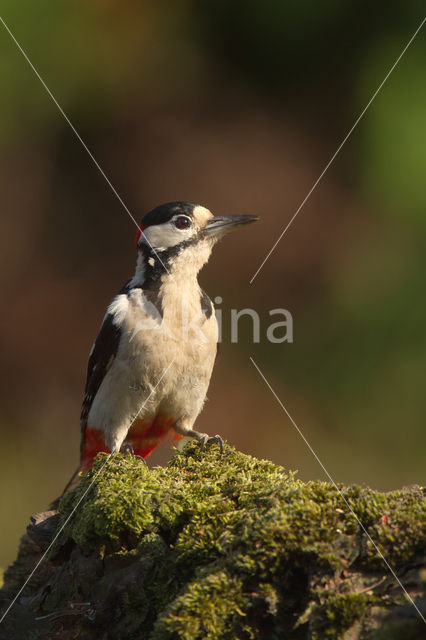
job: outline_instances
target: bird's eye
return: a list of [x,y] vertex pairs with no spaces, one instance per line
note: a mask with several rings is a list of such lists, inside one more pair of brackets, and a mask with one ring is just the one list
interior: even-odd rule
[[178,229],[182,229],[182,230],[187,228],[190,226],[191,222],[189,218],[185,216],[179,216],[175,221],[175,225]]

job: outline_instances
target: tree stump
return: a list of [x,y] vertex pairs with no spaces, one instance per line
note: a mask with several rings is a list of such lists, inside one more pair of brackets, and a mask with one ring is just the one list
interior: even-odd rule
[[[0,603],[4,612],[44,552],[50,550],[0,626],[0,638],[106,640],[220,640],[251,639],[284,640],[420,640],[426,637],[426,590],[426,493],[419,487],[384,493],[357,486],[334,486],[325,482],[302,482],[281,467],[235,451],[227,446],[221,456],[216,445],[208,445],[203,452],[192,441],[164,467],[147,468],[140,460],[128,456],[99,454],[92,469],[82,477],[78,486],[64,494],[58,510],[36,515],[21,542],[17,559],[6,572]],[[378,553],[377,547],[390,564],[407,593],[401,587]],[[65,527],[51,546],[52,540],[65,521]]]

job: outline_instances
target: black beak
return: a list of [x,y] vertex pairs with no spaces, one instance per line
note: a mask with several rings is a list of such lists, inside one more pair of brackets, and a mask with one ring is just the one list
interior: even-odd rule
[[251,222],[257,221],[260,217],[253,215],[231,215],[225,216],[215,217],[209,220],[203,231],[204,234],[211,237],[213,236],[222,235],[238,227]]

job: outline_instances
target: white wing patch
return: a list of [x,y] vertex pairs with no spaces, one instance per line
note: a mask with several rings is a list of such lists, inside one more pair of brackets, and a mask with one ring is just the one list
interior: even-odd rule
[[117,327],[121,326],[125,319],[128,311],[129,306],[129,302],[128,298],[126,294],[121,294],[116,296],[108,307],[106,315],[110,314],[112,317],[112,323]]

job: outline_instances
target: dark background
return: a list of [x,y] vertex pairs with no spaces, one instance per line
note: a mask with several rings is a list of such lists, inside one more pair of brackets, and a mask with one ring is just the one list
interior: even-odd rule
[[[137,220],[158,203],[179,199],[200,202],[219,214],[259,213],[262,221],[223,240],[200,279],[210,297],[223,297],[224,342],[198,429],[221,434],[242,451],[297,469],[303,479],[325,478],[322,470],[249,361],[252,354],[336,482],[364,483],[383,490],[425,480],[426,268],[426,31],[422,30],[252,286],[251,277],[422,20],[423,3],[414,1],[379,3],[305,0],[301,2],[214,0],[153,3],[110,0],[63,3],[3,1],[1,14]],[[0,454],[2,534],[0,566],[9,563],[31,512],[43,510],[60,491],[78,462],[80,405],[88,353],[109,300],[133,272],[135,227],[1,24],[0,29],[0,155],[2,292]],[[269,309],[288,308],[294,316],[294,344],[270,345],[265,338]],[[229,342],[229,309],[256,308],[262,317],[262,342],[252,345],[249,320],[242,321],[239,344]],[[150,459],[163,463],[171,451],[167,444]]]

